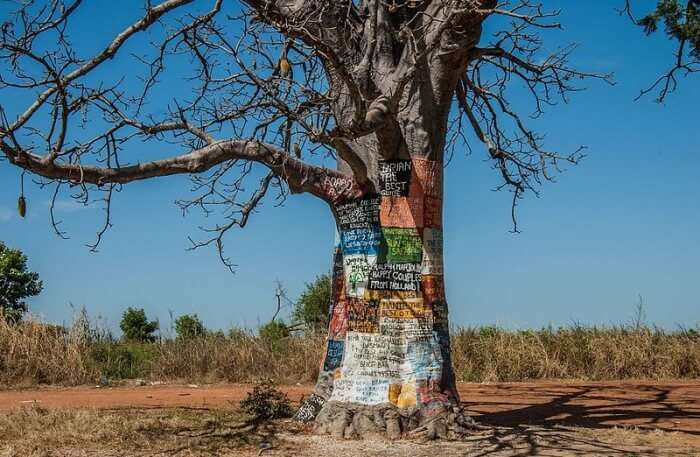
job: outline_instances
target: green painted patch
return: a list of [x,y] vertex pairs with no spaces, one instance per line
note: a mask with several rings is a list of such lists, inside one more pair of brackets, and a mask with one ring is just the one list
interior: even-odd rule
[[423,252],[421,236],[416,228],[390,228],[386,227],[382,229],[386,245],[386,259],[388,263],[420,263],[422,259],[422,252]]

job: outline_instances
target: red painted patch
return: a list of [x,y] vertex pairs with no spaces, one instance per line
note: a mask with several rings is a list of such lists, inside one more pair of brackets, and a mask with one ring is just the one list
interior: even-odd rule
[[443,167],[439,162],[422,159],[413,159],[413,173],[409,192],[409,196],[422,198],[425,196],[436,198],[442,198],[442,185]]
[[438,301],[445,301],[444,280],[442,275],[422,275],[421,280],[421,285],[423,293],[424,301],[429,304]]
[[430,228],[442,228],[442,199],[438,198],[430,197],[425,196],[424,204],[423,219],[424,223],[423,227]]
[[382,197],[380,209],[380,226],[385,227],[410,228],[416,228],[423,227],[424,215],[423,216],[424,207],[422,199],[407,197]]

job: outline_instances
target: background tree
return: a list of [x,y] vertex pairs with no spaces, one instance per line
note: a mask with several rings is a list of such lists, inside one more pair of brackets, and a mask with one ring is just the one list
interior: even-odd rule
[[38,274],[28,270],[27,261],[27,257],[19,250],[8,248],[4,243],[0,242],[0,310],[9,321],[14,322],[19,321],[28,308],[25,299],[39,294],[42,290],[43,286]]
[[157,339],[154,334],[159,327],[158,321],[149,321],[143,308],[135,308],[129,307],[122,315],[120,323],[120,327],[123,333],[123,337],[128,341],[141,342],[153,342]]
[[663,102],[669,94],[676,90],[679,76],[685,77],[692,73],[700,72],[700,0],[659,0],[655,10],[638,19],[635,17],[630,0],[626,0],[624,11],[634,23],[642,27],[648,36],[658,32],[660,23],[668,38],[678,43],[672,65],[669,70],[661,75],[648,87],[640,91],[640,97],[656,91],[658,102]]
[[258,327],[258,334],[262,340],[270,345],[274,348],[278,348],[282,340],[290,336],[290,331],[288,326],[281,320],[273,320],[264,324],[263,324]]
[[[529,127],[527,121],[577,89],[575,82],[594,75],[571,68],[568,62],[572,46],[546,52],[537,30],[559,28],[555,13],[530,0],[247,0],[240,3],[225,0],[144,2],[138,18],[113,37],[90,37],[101,46],[94,54],[76,48],[71,39],[83,1],[49,0],[45,2],[17,2],[17,11],[0,31],[0,95],[27,102],[20,108],[3,106],[0,127],[0,151],[11,164],[35,175],[40,185],[52,188],[54,199],[70,187],[73,198],[104,203],[106,218],[93,249],[111,224],[111,204],[116,191],[134,181],[178,174],[192,174],[195,196],[178,203],[184,212],[197,209],[222,216],[193,247],[215,245],[224,264],[234,267],[223,251],[223,237],[232,227],[244,227],[256,208],[273,192],[277,204],[291,193],[307,193],[327,202],[340,236],[333,254],[332,307],[324,359],[315,392],[297,412],[297,420],[316,421],[318,432],[344,436],[385,433],[394,438],[409,430],[429,438],[462,434],[471,423],[461,407],[452,372],[442,262],[442,171],[454,149],[474,138],[485,146],[485,157],[502,181],[498,189],[511,191],[514,231],[516,202],[527,192],[537,193],[540,184],[582,157],[582,148],[560,154],[544,147],[542,136]],[[524,111],[511,103],[511,96],[524,90],[531,103]],[[482,34],[487,19],[493,23],[493,36]],[[177,88],[160,84],[175,77],[182,81]],[[168,103],[151,103],[167,92]],[[56,233],[63,234],[51,211]]]
[[292,320],[296,323],[302,324],[306,330],[315,333],[327,330],[329,319],[329,308],[331,304],[331,277],[327,274],[323,274],[316,277],[313,282],[305,284],[305,288],[298,300],[295,302],[292,314]]
[[175,320],[175,329],[177,338],[182,339],[189,339],[203,336],[207,333],[203,323],[196,314],[192,315],[186,314],[179,317]]

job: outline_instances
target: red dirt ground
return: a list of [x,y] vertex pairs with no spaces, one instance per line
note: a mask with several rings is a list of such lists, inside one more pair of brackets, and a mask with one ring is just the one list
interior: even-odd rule
[[[700,437],[700,381],[678,382],[627,381],[623,382],[554,382],[475,384],[459,384],[459,390],[467,410],[485,424],[511,426],[522,424],[550,426],[555,424],[593,428],[604,428],[614,426],[629,426],[683,432]],[[33,404],[48,408],[63,407],[116,408],[129,407],[150,408],[173,407],[195,407],[212,408],[236,405],[250,389],[250,384],[196,386],[169,385],[103,388],[45,388],[28,391],[0,391],[0,411]],[[311,392],[312,386],[282,386],[290,399],[296,402]]]

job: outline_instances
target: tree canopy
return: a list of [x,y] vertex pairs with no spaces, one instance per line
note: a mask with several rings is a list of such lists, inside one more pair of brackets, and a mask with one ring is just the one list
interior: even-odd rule
[[647,35],[655,34],[659,29],[660,24],[668,37],[678,43],[672,64],[668,71],[659,76],[651,85],[640,92],[640,97],[655,92],[657,93],[657,101],[663,102],[669,94],[676,90],[679,76],[685,76],[700,71],[700,0],[659,0],[655,9],[639,18],[636,17],[630,0],[626,0],[624,11],[638,25],[643,28]]
[[175,325],[176,337],[179,339],[189,339],[199,337],[206,335],[206,330],[202,321],[196,314],[190,315],[191,314],[186,314],[179,317],[174,321]]
[[[133,20],[115,34],[91,37],[90,44],[76,41],[85,9],[92,7],[81,0],[15,1],[5,2],[6,20],[0,28],[0,155],[11,164],[36,176],[40,186],[52,189],[53,201],[66,193],[84,203],[103,203],[106,216],[91,247],[95,250],[112,223],[111,200],[125,183],[179,174],[191,174],[193,195],[177,202],[183,212],[198,211],[218,217],[191,246],[216,246],[224,263],[234,265],[223,253],[224,234],[236,227],[244,227],[265,198],[279,205],[291,193],[305,192],[332,203],[376,188],[377,159],[389,160],[403,154],[432,153],[431,161],[449,159],[455,146],[472,149],[474,139],[483,144],[486,160],[499,177],[497,189],[511,192],[514,230],[518,230],[514,211],[519,199],[582,158],[583,148],[557,152],[546,147],[543,134],[530,127],[530,120],[580,89],[581,79],[610,79],[610,75],[577,70],[570,62],[575,46],[546,46],[541,31],[560,29],[559,12],[533,0],[340,0],[146,1],[127,10]],[[657,0],[655,9],[638,18],[629,0],[621,8],[650,35],[662,28],[679,45],[673,66],[641,94],[657,91],[661,101],[676,88],[678,76],[698,71],[699,0]],[[530,106],[519,106],[512,102],[524,87]],[[51,218],[57,234],[65,235],[51,205]],[[494,21],[493,33],[484,33],[485,21]]]
[[[93,245],[95,249],[111,223],[109,210],[114,194],[128,182],[178,174],[192,174],[194,195],[177,203],[184,211],[197,210],[221,216],[192,247],[215,245],[221,253],[224,235],[233,227],[243,227],[259,205],[272,192],[277,204],[291,193],[306,192],[331,203],[376,190],[378,162],[413,153],[441,162],[468,137],[467,131],[485,146],[486,158],[501,180],[497,188],[512,192],[513,207],[526,192],[538,193],[538,187],[567,165],[578,163],[584,148],[555,152],[544,145],[544,135],[529,127],[529,121],[579,88],[580,79],[610,77],[579,70],[569,63],[574,46],[561,46],[549,52],[538,32],[560,28],[556,11],[531,0],[446,0],[338,1],[246,0],[242,2],[177,0],[146,2],[133,22],[112,36],[95,36],[87,47],[73,39],[87,4],[79,0],[50,0],[46,2],[16,2],[16,10],[2,27],[0,38],[0,94],[13,94],[19,106],[2,106],[0,121],[0,152],[10,163],[39,177],[41,185],[53,189],[54,198],[69,190],[73,198],[104,203],[106,218]],[[513,93],[524,88],[531,106],[524,108],[513,105]],[[491,18],[498,25],[493,34],[483,34],[483,23]],[[179,79],[178,90],[163,83]],[[57,234],[63,235],[59,221],[53,220]],[[338,162],[338,167],[326,165],[329,158]]]
[[295,303],[292,313],[292,320],[293,322],[302,324],[307,331],[314,332],[325,331],[328,325],[329,313],[329,308],[332,300],[331,291],[331,277],[327,274],[318,275],[312,283],[306,283],[302,294]]
[[20,250],[8,248],[4,243],[0,242],[0,311],[11,321],[18,321],[27,310],[27,304],[25,299],[37,295],[42,291],[43,285],[39,277],[38,273],[29,271],[27,264],[27,258]]
[[149,321],[143,308],[136,308],[128,307],[123,313],[120,323],[120,327],[123,333],[123,337],[128,341],[141,342],[153,342],[156,338],[154,334],[159,327],[158,321]]

